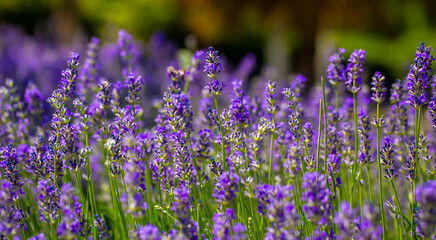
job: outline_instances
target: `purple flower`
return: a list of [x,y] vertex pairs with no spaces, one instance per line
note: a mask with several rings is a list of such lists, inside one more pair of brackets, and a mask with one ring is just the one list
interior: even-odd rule
[[410,145],[409,146],[409,153],[407,157],[405,163],[406,161],[405,167],[408,172],[405,178],[411,182],[415,181],[416,175],[415,173],[416,169],[416,164],[415,157],[417,153],[417,149],[415,145],[415,141],[411,141]]
[[279,239],[298,239],[300,233],[297,229],[299,222],[299,215],[294,205],[293,196],[293,189],[292,185],[281,186],[277,184],[274,186],[266,185],[258,185],[256,191],[255,197],[258,198],[259,202],[258,210],[259,214],[265,216],[269,222],[269,226],[265,238],[268,239],[275,239],[279,236]]
[[142,226],[135,226],[135,227],[129,236],[131,238],[137,240],[158,240],[162,239],[162,237],[158,228],[153,225],[149,224]]
[[95,214],[94,226],[98,234],[99,239],[103,240],[107,240],[111,239],[110,232],[109,234],[108,228],[104,220],[97,214]]
[[229,170],[229,171],[221,173],[218,178],[216,183],[215,184],[215,188],[212,195],[218,203],[226,203],[231,202],[232,199],[236,197],[236,193],[238,192],[238,184],[240,180],[240,179],[239,175]]
[[356,93],[360,91],[360,89],[362,82],[361,78],[362,78],[363,67],[365,55],[365,51],[360,49],[358,50],[354,50],[349,59],[348,58],[347,70],[346,68],[347,75],[347,79],[345,83],[347,87],[347,90],[351,92],[352,93]]
[[329,154],[327,160],[327,164],[329,176],[329,182],[333,187],[333,182],[331,181],[335,181],[336,187],[341,184],[341,180],[339,176],[340,158],[335,154]]
[[172,206],[170,210],[174,212],[177,217],[176,225],[181,229],[180,234],[183,234],[183,239],[198,239],[197,232],[197,222],[193,221],[189,215],[190,201],[188,195],[190,194],[190,190],[184,186],[179,187],[174,189],[174,201]]
[[223,212],[218,212],[214,213],[212,220],[214,222],[211,233],[213,234],[212,240],[241,240],[246,238],[244,234],[245,230],[245,226],[238,222],[232,224],[232,221],[235,219],[233,210],[230,207]]
[[153,179],[154,182],[159,183],[161,187],[165,188],[169,188],[171,182],[168,173],[168,168],[173,169],[169,167],[171,159],[171,153],[168,147],[169,145],[169,140],[166,131],[164,127],[158,126],[155,130],[154,136],[155,148],[154,155],[154,159],[150,165],[151,170]]
[[76,82],[78,77],[78,68],[77,70],[79,63],[79,55],[80,54],[71,52],[67,62],[67,68],[63,71],[62,72],[62,78],[60,83],[59,88],[62,94],[63,99],[65,100],[73,98],[75,95],[76,86]]
[[28,239],[29,240],[46,240],[46,238],[44,234],[45,233],[40,233]]
[[331,205],[329,197],[331,193],[325,185],[324,175],[320,175],[316,172],[312,172],[310,173],[306,173],[303,177],[302,187],[306,191],[302,192],[301,201],[305,203],[303,206],[303,211],[308,219],[313,222],[317,226],[328,226],[329,218],[331,210]]
[[125,65],[123,68],[123,76],[126,76],[127,74],[134,73],[134,70],[132,66],[132,60],[135,55],[135,49],[134,49],[132,36],[129,34],[124,30],[120,30],[118,33],[118,46],[120,51],[120,55]]
[[30,82],[26,88],[24,95],[24,102],[26,105],[27,112],[28,110],[30,114],[33,114],[37,112],[42,111],[43,103],[42,101],[43,99],[42,93],[39,90],[36,84],[32,82]]
[[224,70],[219,59],[218,51],[214,51],[213,47],[209,47],[209,51],[206,54],[206,63],[204,67],[204,70],[210,78],[215,79],[219,74],[222,70]]
[[50,223],[54,222],[57,220],[59,213],[58,214],[59,208],[59,202],[60,194],[58,189],[54,185],[54,184],[46,180],[39,180],[36,189],[38,201],[38,206],[40,213],[40,220]]
[[383,76],[377,71],[372,78],[371,86],[371,91],[373,91],[374,92],[371,99],[377,103],[379,104],[384,101],[387,89],[385,87],[385,76]]
[[421,184],[416,187],[415,193],[416,197],[416,201],[419,203],[419,207],[415,211],[414,216],[415,214],[415,221],[417,225],[418,234],[425,239],[435,236],[436,222],[436,181],[431,180]]
[[91,90],[95,91],[99,88],[95,85],[99,80],[99,65],[97,62],[97,53],[99,46],[99,39],[93,36],[90,41],[87,45],[87,55],[85,61],[81,70],[80,79],[78,83],[78,92],[89,99],[89,94]]
[[376,240],[381,238],[383,231],[383,230],[379,223],[378,216],[379,210],[375,209],[376,208],[372,205],[364,205],[363,208],[362,212],[363,212],[362,220],[357,224],[358,232],[356,235],[356,239],[359,240]]
[[18,204],[16,202],[17,196],[12,184],[8,181],[4,180],[0,180],[0,239],[16,239],[20,231],[23,226],[24,213],[21,209],[17,208]]
[[334,222],[338,228],[338,232],[337,237],[339,240],[346,239],[351,239],[355,238],[356,233],[358,229],[357,228],[358,223],[359,221],[359,217],[355,218],[353,213],[353,209],[351,209],[349,203],[345,201],[341,201],[339,209],[339,212],[334,214]]
[[17,153],[16,149],[11,147],[11,145],[10,145],[0,149],[0,169],[3,169],[3,174],[5,179],[9,181],[12,185],[12,188],[15,193],[14,196],[15,196],[14,200],[18,200],[24,193],[22,186],[24,185],[23,181],[19,175],[19,173]]
[[410,70],[406,78],[409,82],[408,81],[408,86],[409,94],[407,99],[407,103],[411,104],[414,108],[418,108],[424,104],[428,101],[426,90],[428,86],[428,82],[432,80],[432,62],[434,59],[432,53],[431,54],[432,48],[430,47],[425,47],[425,43],[421,43],[417,49],[415,58],[414,63],[410,66]]
[[146,201],[145,196],[143,193],[135,192],[130,192],[128,193],[122,193],[120,197],[120,202],[122,203],[124,210],[125,211],[129,214],[135,219],[140,219],[144,217],[148,208],[147,202]]
[[429,111],[429,116],[431,117],[432,123],[432,127],[434,132],[436,132],[436,98],[433,98],[430,102],[428,107]]
[[126,97],[126,101],[132,106],[137,105],[139,102],[140,98],[139,94],[143,84],[142,77],[140,76],[136,76],[132,73],[129,73],[125,80],[124,81],[124,86],[127,90],[128,95]]
[[290,86],[290,88],[294,94],[294,96],[293,100],[295,104],[297,104],[301,102],[303,95],[304,88],[307,81],[306,77],[304,75],[300,74],[297,74],[291,83]]
[[268,104],[267,105],[267,111],[273,115],[279,112],[280,108],[277,103],[276,105],[275,103],[278,99],[277,97],[273,95],[276,91],[276,83],[269,80],[265,85],[266,93],[267,93],[266,100]]
[[384,144],[380,151],[381,163],[384,167],[385,169],[385,173],[384,177],[391,181],[395,179],[397,177],[398,173],[394,172],[394,157],[392,156],[393,152],[393,146],[391,145],[391,141],[389,137],[387,135],[384,139]]
[[192,162],[192,157],[188,147],[188,142],[187,144],[188,139],[185,133],[182,132],[182,130],[178,130],[178,131],[172,134],[173,150],[174,154],[175,172],[175,177],[177,177],[181,185],[186,185],[191,186],[196,180],[196,171]]
[[335,53],[329,57],[329,63],[327,69],[327,78],[332,86],[337,86],[340,82],[344,82],[346,79],[346,73],[345,68],[343,62],[344,62],[344,58],[341,54],[345,53],[345,49],[341,48],[339,48],[337,53]]
[[77,197],[73,195],[73,186],[69,183],[67,183],[62,186],[61,191],[62,192],[59,203],[59,208],[63,215],[61,221],[57,227],[56,234],[62,238],[83,237],[87,234],[85,228],[85,224],[86,220],[84,214],[83,216],[81,208],[82,204],[77,201]]
[[358,162],[361,164],[368,164],[372,162],[373,161],[370,154],[372,137],[370,135],[370,130],[369,121],[366,110],[363,109],[362,108],[358,114],[358,132],[360,143],[360,148],[358,154]]
[[233,119],[237,125],[243,128],[247,128],[249,124],[252,120],[250,115],[251,111],[250,99],[249,98],[241,88],[242,82],[243,81],[241,81],[236,80],[231,83],[233,84],[234,96],[231,100],[231,105],[230,103],[229,109],[233,116]]

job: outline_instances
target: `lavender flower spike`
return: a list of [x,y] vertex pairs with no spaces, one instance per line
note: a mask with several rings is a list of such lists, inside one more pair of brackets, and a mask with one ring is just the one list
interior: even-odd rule
[[365,51],[360,49],[361,50],[354,50],[349,59],[348,58],[347,70],[346,68],[347,74],[347,79],[345,83],[347,87],[347,90],[351,92],[352,93],[356,93],[360,91],[360,88],[362,83],[361,79],[363,70],[363,66],[365,55]]
[[320,175],[316,172],[312,172],[310,173],[306,173],[303,177],[302,187],[306,190],[301,197],[301,201],[305,203],[303,206],[303,211],[306,215],[308,219],[318,226],[327,226],[328,224],[331,209],[330,196],[330,191],[326,188],[324,175]]
[[414,63],[410,66],[410,70],[406,78],[409,82],[408,81],[408,86],[409,94],[407,99],[407,103],[411,104],[414,108],[418,108],[424,104],[428,101],[426,90],[428,86],[428,81],[430,81],[432,77],[432,62],[434,59],[432,53],[431,54],[432,48],[430,47],[425,47],[425,43],[421,43],[417,49],[415,58]]
[[383,76],[377,71],[372,78],[371,86],[371,91],[373,91],[374,92],[371,99],[377,103],[379,103],[379,104],[384,101],[387,89],[386,88],[384,84],[385,80],[385,76]]
[[345,81],[346,79],[346,73],[345,68],[343,64],[344,60],[342,54],[345,53],[345,49],[341,48],[339,48],[337,53],[335,53],[329,57],[329,62],[326,72],[327,70],[327,78],[332,86],[336,86],[341,82]]

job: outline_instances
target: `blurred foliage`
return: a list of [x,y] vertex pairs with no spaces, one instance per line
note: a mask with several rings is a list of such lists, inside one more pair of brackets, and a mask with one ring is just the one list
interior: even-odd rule
[[[403,78],[414,55],[415,49],[422,40],[428,45],[436,46],[436,16],[432,11],[436,6],[436,0],[381,0],[354,1],[342,0],[309,0],[305,1],[291,0],[271,0],[267,1],[255,0],[128,0],[121,1],[111,0],[1,0],[0,5],[0,23],[11,23],[21,26],[29,33],[41,32],[60,41],[69,41],[78,30],[88,35],[96,35],[104,39],[114,40],[118,29],[123,28],[138,39],[148,40],[152,33],[158,30],[164,31],[167,36],[180,44],[200,48],[211,45],[215,46],[228,56],[230,61],[234,63],[249,52],[255,53],[262,64],[281,65],[283,71],[287,73],[294,71],[306,74],[311,79],[312,74],[323,74],[325,63],[316,62],[317,54],[326,61],[326,57],[338,47],[345,47],[349,55],[354,48],[362,48],[366,50],[366,60],[370,68],[385,69],[388,78]],[[185,36],[194,35],[197,41],[187,43]]]

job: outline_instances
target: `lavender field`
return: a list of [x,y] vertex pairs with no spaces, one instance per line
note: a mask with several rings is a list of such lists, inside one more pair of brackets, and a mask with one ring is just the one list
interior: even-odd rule
[[[213,48],[189,52],[188,62],[177,57],[178,48],[157,34],[146,44],[137,43],[125,30],[119,31],[117,42],[101,44],[98,38],[91,38],[87,46],[79,46],[69,54],[7,29],[8,33],[0,43],[0,82],[4,83],[0,90],[0,239],[233,239],[436,239],[436,161],[432,158],[436,150],[436,80],[433,76],[431,47],[423,43],[417,45],[416,54],[410,57],[410,71],[400,80],[387,79],[383,71],[369,72],[365,64],[365,50],[339,48],[324,61],[329,63],[322,76],[315,76],[315,85],[309,88],[305,75],[295,74],[281,82],[272,82],[264,72],[255,72],[256,57],[248,54],[235,68],[226,62],[225,53]],[[27,47],[25,56],[19,51],[23,41]]]

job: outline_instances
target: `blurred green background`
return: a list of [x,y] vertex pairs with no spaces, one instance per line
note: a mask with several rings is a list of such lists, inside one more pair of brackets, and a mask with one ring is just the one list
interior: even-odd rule
[[371,74],[378,69],[389,78],[404,78],[419,43],[424,41],[427,45],[436,46],[436,1],[432,0],[410,1],[386,0],[382,1],[370,0],[363,1],[343,0],[304,0],[270,0],[266,1],[252,0],[128,0],[121,1],[105,0],[3,0],[0,3],[0,24],[9,24],[18,26],[31,35],[35,35],[63,45],[68,46],[81,37],[88,39],[92,34],[106,41],[115,41],[119,29],[124,29],[138,39],[145,41],[156,31],[163,31],[167,37],[178,43],[179,47],[202,48],[213,45],[228,57],[229,61],[235,64],[248,52],[256,54],[258,61],[258,69],[265,64],[276,67],[277,74],[287,74],[292,72],[303,73],[312,81],[325,73],[326,62],[329,55],[339,47],[347,48],[346,57],[356,48],[366,49],[367,70]]

